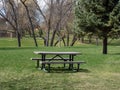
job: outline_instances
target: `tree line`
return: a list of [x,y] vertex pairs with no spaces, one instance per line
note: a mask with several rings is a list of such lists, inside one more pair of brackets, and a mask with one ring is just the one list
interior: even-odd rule
[[[73,46],[75,42],[79,39],[81,39],[83,43],[85,35],[89,38],[89,42],[91,42],[91,38],[93,37],[97,38],[96,39],[97,44],[98,38],[102,39],[103,41],[103,54],[107,54],[107,48],[108,38],[120,38],[120,1],[118,0],[45,0],[41,1],[42,0],[0,0],[0,3],[2,3],[2,7],[0,9],[0,16],[6,20],[7,24],[7,26],[12,28],[16,32],[18,40],[18,46],[21,47],[21,39],[27,32],[33,39],[36,47],[37,46],[38,46],[36,38],[36,29],[38,30],[37,35],[43,39],[44,41],[44,45],[47,46],[56,46],[59,42],[63,41],[64,46]],[[42,5],[43,1],[46,4]],[[71,36],[72,34],[72,39],[70,38]]]
[[[22,35],[23,37],[26,32],[30,33],[28,34],[33,37],[35,44],[35,46],[38,46],[36,38],[36,32],[35,30],[37,29],[39,35],[44,41],[44,45],[47,46],[54,46],[58,44],[58,42],[63,41],[65,46],[69,46],[70,45],[69,38],[70,33],[72,33],[73,22],[74,16],[73,5],[74,7],[74,0],[43,0],[43,1],[37,0],[1,0],[0,2],[2,3],[2,7],[0,11],[0,16],[6,20],[8,26],[10,27],[16,32],[18,40],[18,46],[21,47],[21,41]],[[44,1],[44,5],[43,7],[42,3]],[[65,40],[65,37],[67,37],[67,40]],[[54,39],[57,38],[57,40]]]

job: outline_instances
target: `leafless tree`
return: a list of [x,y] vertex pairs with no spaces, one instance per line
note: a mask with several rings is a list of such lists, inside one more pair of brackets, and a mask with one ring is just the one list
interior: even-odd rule
[[[72,15],[73,5],[73,0],[44,0],[46,6],[45,10],[42,10],[40,6],[36,0],[34,0],[35,3],[40,14],[43,17],[45,25],[46,25],[47,30],[44,31],[46,31],[46,35],[45,36],[47,37],[43,38],[46,40],[46,46],[52,46],[62,40],[64,43],[64,45],[66,45],[65,42],[64,37],[65,39],[65,35],[63,33],[63,29],[65,34],[66,31],[65,30],[66,24],[68,27],[68,22],[70,21],[71,23],[70,18],[74,18],[70,15]],[[58,41],[57,40],[54,44],[55,37],[57,36],[59,38]],[[68,29],[67,31],[69,31]],[[67,42],[69,42],[68,40]]]
[[31,28],[34,40],[36,47],[38,46],[37,42],[34,31],[34,27],[30,13],[30,10],[26,3],[27,0],[20,0],[21,2],[24,6],[26,10],[29,21]]
[[2,7],[0,11],[0,16],[6,20],[9,24],[9,25],[13,26],[12,27],[16,32],[18,40],[18,47],[21,47],[21,36],[18,22],[18,16],[19,18],[18,13],[18,5],[16,4],[14,0],[10,0],[6,1],[5,0],[1,0],[2,3]]
[[[73,15],[73,4],[74,4],[73,0],[44,0],[45,6],[47,8],[42,9],[38,2],[38,0],[19,0],[20,6],[18,3],[17,5],[15,1],[13,5],[13,1],[15,0],[8,0],[10,5],[13,10],[13,14],[7,15],[9,16],[13,16],[10,23],[8,19],[8,21],[13,28],[15,24],[17,26],[16,31],[21,34],[21,30],[29,27],[31,28],[33,37],[35,42],[35,45],[38,46],[37,43],[34,30],[35,30],[35,27],[39,28],[43,33],[42,37],[44,40],[46,46],[52,46],[57,45],[58,42],[63,41],[64,45],[65,45],[69,46],[70,40],[69,42],[70,33],[72,33],[72,25],[74,16]],[[25,17],[24,15],[22,19],[20,19],[23,14],[24,13]],[[43,25],[45,27],[43,31],[42,29]],[[16,23],[13,23],[12,19],[13,21],[14,19]],[[40,22],[41,16],[43,20],[41,21]],[[18,12],[22,11],[22,14]],[[68,38],[65,40],[66,36]],[[58,40],[54,39],[57,38],[58,38]],[[17,6],[19,5],[19,9]],[[16,9],[15,7],[16,4]],[[34,19],[36,18],[37,20]],[[39,11],[39,15],[38,13]],[[35,14],[36,13],[38,14]],[[6,19],[7,21],[7,18]],[[38,20],[40,21],[37,21]],[[30,32],[31,34],[31,31]]]

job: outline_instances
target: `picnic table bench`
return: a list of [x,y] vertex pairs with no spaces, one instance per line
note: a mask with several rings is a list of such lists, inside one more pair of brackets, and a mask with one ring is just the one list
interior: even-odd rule
[[[74,56],[81,54],[80,52],[52,52],[40,51],[35,51],[34,53],[42,56],[39,58],[31,58],[32,60],[36,60],[37,62],[37,68],[39,68],[39,64],[41,64],[41,69],[45,69],[45,66],[47,63],[48,67],[48,72],[50,72],[50,65],[53,64],[64,64],[64,68],[66,64],[69,64],[69,69],[73,69],[73,65],[76,64],[77,64],[77,71],[79,71],[80,65],[81,64],[86,62],[82,61],[74,61]],[[51,58],[47,58],[46,56],[48,55],[52,55]],[[66,58],[63,56],[65,55],[69,56]],[[58,61],[58,60],[62,60],[60,61]],[[57,60],[56,62],[55,60],[56,60]]]

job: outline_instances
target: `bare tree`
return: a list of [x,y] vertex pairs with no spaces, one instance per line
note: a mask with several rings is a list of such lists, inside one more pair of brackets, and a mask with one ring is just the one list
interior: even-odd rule
[[[38,0],[20,0],[20,1],[22,4],[17,4],[17,6],[19,5],[19,8],[15,8],[14,10],[15,5],[14,7],[13,2],[10,4],[13,10],[14,14],[9,14],[15,18],[12,18],[11,20],[12,22],[9,22],[6,17],[7,22],[8,21],[10,25],[14,27],[14,24],[16,25],[16,31],[18,32],[18,36],[20,34],[21,36],[21,29],[23,32],[23,29],[27,29],[31,35],[31,32],[32,30],[32,33],[36,47],[37,45],[38,47],[34,31],[35,27],[39,28],[43,32],[45,32],[43,36],[42,34],[42,37],[44,41],[46,46],[50,46],[57,45],[58,42],[63,41],[64,45],[67,46],[65,45],[69,46],[70,40],[69,42],[70,33],[72,33],[72,29],[73,19],[74,18],[73,13],[73,8],[74,0],[44,0],[46,9],[42,9],[38,2]],[[42,25],[46,27],[45,30],[42,30]],[[22,14],[20,12],[19,14],[17,9],[18,9],[23,12],[22,13]],[[12,19],[14,19],[16,23],[13,24],[13,22]],[[67,37],[67,41],[65,41],[65,37]],[[41,16],[43,20],[41,21],[40,22]],[[55,37],[59,39],[56,41]],[[9,0],[9,4],[11,1],[13,0]],[[30,27],[31,29],[31,31],[28,28]],[[22,19],[20,19],[21,17],[22,16]],[[39,14],[37,13],[38,11],[39,13]],[[35,14],[36,12],[37,14],[37,15]],[[37,20],[34,19],[36,18]],[[14,3],[16,3],[15,1]],[[27,19],[28,17],[28,21]]]
[[34,40],[36,47],[38,47],[37,41],[35,36],[33,23],[32,20],[32,18],[31,18],[29,9],[26,3],[27,0],[20,0],[21,2],[24,6],[26,10],[29,21],[31,28]]
[[1,0],[2,4],[2,7],[0,11],[0,16],[6,20],[9,24],[9,25],[13,26],[12,27],[16,32],[18,40],[18,47],[21,47],[21,36],[18,22],[18,16],[19,18],[18,13],[18,7],[17,2],[16,4],[14,0],[10,0],[6,1],[5,0]]
[[61,30],[65,30],[66,24],[67,26],[68,21],[70,21],[69,19],[71,16],[73,4],[73,0],[44,0],[46,7],[43,11],[40,6],[36,0],[34,0],[34,4],[35,3],[40,14],[43,18],[44,19],[44,23],[46,26],[47,30],[43,30],[46,31],[46,36],[45,34],[44,40],[46,40],[46,46],[52,46],[54,45],[54,41],[56,36],[59,38],[57,42],[61,41],[61,39],[64,43],[64,45],[66,45],[65,42],[64,38],[65,38],[64,34],[62,35]]

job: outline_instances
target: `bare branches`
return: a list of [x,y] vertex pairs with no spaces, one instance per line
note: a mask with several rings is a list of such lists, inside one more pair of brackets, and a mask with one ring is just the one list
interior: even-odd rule
[[31,15],[30,17],[30,12],[27,5],[25,3],[26,0],[22,1],[24,0],[20,0],[21,2],[24,6],[26,10],[29,21],[31,28],[34,40],[36,48],[37,47],[38,47],[37,41],[35,36],[33,23],[32,20]]
[[7,23],[8,21],[9,25],[13,26],[12,27],[15,31],[17,35],[18,41],[18,47],[21,47],[21,39],[20,41],[21,35],[19,30],[18,19],[18,11],[16,6],[14,0],[3,1],[3,0],[2,1],[3,5],[2,3],[3,7],[1,8],[3,8],[0,12],[0,16],[1,14],[2,18],[4,18],[4,21],[5,19]]
[[[46,44],[46,46],[53,46],[54,44],[54,40],[56,37],[60,39],[61,39],[63,31],[65,33],[69,30],[65,29],[68,25],[68,21],[70,23],[72,23],[73,15],[73,11],[72,13],[73,7],[73,0],[18,0],[20,1],[13,0],[10,0],[6,1],[10,4],[5,4],[6,12],[5,9],[3,13],[1,9],[0,12],[1,17],[6,17],[6,21],[8,21],[11,26],[15,28],[18,28],[17,30],[19,31],[19,28],[23,28],[25,27],[28,28],[28,26],[31,27],[31,31],[33,35],[36,44],[34,29],[35,29],[35,26],[46,30],[43,30],[44,34],[43,37]],[[44,6],[45,8],[43,10],[43,6],[39,3],[43,3],[41,2],[44,1]],[[4,12],[5,12],[5,16],[4,16]],[[66,37],[62,38],[63,39]],[[5,0],[1,0],[3,1]],[[36,45],[37,47],[37,44]]]
[[44,19],[44,20],[47,26],[47,19],[40,7],[41,6],[37,4],[39,3],[35,0],[33,0],[35,4],[36,5],[38,10]]
[[25,4],[25,2],[28,0],[20,0],[21,2]]

